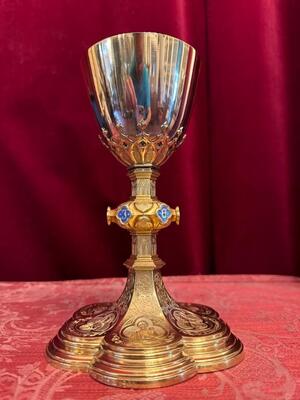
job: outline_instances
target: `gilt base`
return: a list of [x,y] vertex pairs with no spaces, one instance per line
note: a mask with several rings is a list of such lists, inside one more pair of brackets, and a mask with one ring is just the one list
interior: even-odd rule
[[72,318],[67,321],[48,345],[46,352],[48,360],[55,366],[73,371],[87,372],[96,380],[112,386],[134,388],[147,388],[167,386],[184,381],[199,373],[222,370],[238,364],[243,359],[243,345],[233,334],[227,325],[219,317],[218,313],[210,307],[198,304],[178,303],[169,295],[162,281],[160,271],[130,271],[125,289],[116,303],[99,303],[86,306],[75,312]]

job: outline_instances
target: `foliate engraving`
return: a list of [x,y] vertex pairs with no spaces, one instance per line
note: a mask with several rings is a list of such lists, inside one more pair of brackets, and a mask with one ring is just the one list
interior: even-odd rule
[[132,297],[134,285],[134,276],[135,276],[133,271],[129,271],[128,274],[127,282],[122,294],[116,303],[116,307],[119,311],[121,317],[124,315],[127,310]]
[[133,290],[134,278],[134,273],[130,271],[128,277],[124,291],[116,303],[99,303],[88,305],[78,310],[69,321],[67,321],[63,329],[66,334],[82,337],[98,337],[103,336],[114,327],[120,318],[125,314],[131,299]]
[[172,310],[171,313],[173,323],[175,323],[176,327],[182,334],[190,336],[199,336],[211,334],[215,333],[219,330],[220,326],[220,322],[216,319],[203,316],[203,317],[184,309],[179,307]]
[[74,313],[73,318],[76,319],[86,319],[90,318],[95,317],[110,308],[111,308],[112,304],[113,303],[96,303],[87,305],[81,308]]
[[67,322],[64,329],[65,333],[70,334],[75,336],[86,337],[95,337],[102,336],[114,326],[118,320],[119,314],[118,310],[112,305],[107,308],[103,307],[102,311],[99,309],[97,315],[93,312],[91,317],[88,313],[85,317],[73,318]]
[[83,336],[103,336],[107,331],[113,327],[117,320],[118,316],[118,312],[116,311],[107,310],[101,314],[94,318],[87,321],[78,320],[80,321],[74,321],[73,329],[79,333]]
[[164,285],[162,279],[160,271],[156,270],[155,272],[154,270],[154,282],[157,295],[161,306],[163,310],[165,315],[169,313],[173,308],[177,307],[177,304],[172,298],[169,294]]
[[174,301],[165,288],[159,271],[154,271],[154,277],[155,287],[159,301],[165,316],[172,325],[182,334],[188,336],[199,336],[216,333],[220,328],[220,321],[214,317],[216,317],[214,310],[202,305],[204,313],[200,314],[192,309],[192,306],[187,305],[187,307],[182,306]]
[[203,316],[208,316],[214,318],[220,317],[219,316],[219,314],[212,308],[208,306],[199,304],[191,303],[185,303],[179,302],[180,306],[184,308],[197,314],[199,314]]

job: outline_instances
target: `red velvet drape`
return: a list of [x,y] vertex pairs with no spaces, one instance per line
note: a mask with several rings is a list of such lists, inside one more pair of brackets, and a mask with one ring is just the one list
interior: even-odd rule
[[299,274],[300,172],[298,157],[300,153],[300,51],[300,2],[290,0],[238,0],[216,1],[153,0],[25,1],[11,0],[2,4],[0,10],[1,63],[0,68],[1,95],[0,122],[0,260],[1,264],[0,279],[28,280],[110,276],[124,274],[125,268],[120,266],[131,250],[128,234],[117,227],[107,227],[105,220],[106,205],[115,206],[128,198],[130,188],[125,169],[98,143],[96,122],[88,100],[81,73],[79,62],[87,47],[100,39],[120,32],[137,31],[160,31],[184,39],[197,49],[203,61],[195,103],[185,143],[161,170],[158,186],[158,196],[172,206],[181,205],[181,227],[170,227],[159,235],[159,253],[166,262],[165,274],[218,273],[266,273]]

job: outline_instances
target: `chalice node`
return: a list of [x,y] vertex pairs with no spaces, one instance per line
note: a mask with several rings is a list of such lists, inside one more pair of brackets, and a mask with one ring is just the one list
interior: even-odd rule
[[100,303],[88,305],[80,309],[62,326],[57,334],[49,343],[46,350],[47,358],[53,365],[75,371],[85,371],[98,381],[113,386],[135,388],[163,387],[184,381],[198,373],[221,370],[235,365],[243,359],[243,345],[233,334],[214,309],[204,305],[181,303],[171,297],[163,283],[160,270],[164,264],[157,254],[156,243],[158,232],[174,222],[179,223],[180,214],[178,206],[174,209],[156,197],[156,183],[160,167],[185,139],[185,130],[198,72],[198,64],[195,50],[185,42],[164,34],[154,33],[125,33],[105,39],[89,48],[85,70],[90,98],[100,127],[99,138],[118,160],[127,167],[132,189],[131,198],[114,209],[107,208],[107,224],[115,223],[130,232],[132,240],[132,254],[124,264],[128,269],[128,277],[124,290],[115,303]]

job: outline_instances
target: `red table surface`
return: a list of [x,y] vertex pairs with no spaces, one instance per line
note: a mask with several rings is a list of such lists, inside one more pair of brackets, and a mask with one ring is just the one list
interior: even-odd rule
[[161,389],[141,390],[111,388],[95,381],[86,374],[66,372],[48,365],[44,356],[45,346],[61,325],[78,308],[86,304],[101,301],[112,301],[120,294],[124,284],[124,278],[110,279],[46,282],[0,283],[1,302],[0,317],[0,400],[33,400],[92,400],[178,400],[187,399],[244,400],[253,399],[257,400],[300,399],[300,278],[283,276],[260,276],[242,275],[218,276],[199,276],[165,277],[165,283],[176,300],[206,304],[215,308],[245,344],[245,360],[234,368],[220,372],[199,375],[181,384]]

